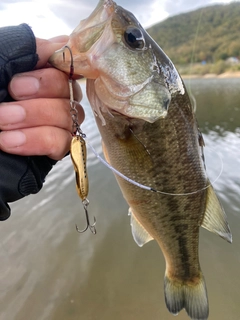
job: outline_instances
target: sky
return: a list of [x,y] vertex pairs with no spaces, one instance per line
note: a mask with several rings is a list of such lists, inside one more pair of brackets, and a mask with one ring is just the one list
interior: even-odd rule
[[[89,16],[98,3],[98,0],[0,0],[0,26],[17,25],[24,22],[29,24],[32,28],[36,37],[48,39],[52,37],[65,34],[69,35],[81,20]],[[225,4],[236,1],[234,0],[150,0],[116,0],[117,4],[132,12],[144,27],[148,27],[169,17],[177,14],[194,10],[198,8],[213,4],[220,3]]]

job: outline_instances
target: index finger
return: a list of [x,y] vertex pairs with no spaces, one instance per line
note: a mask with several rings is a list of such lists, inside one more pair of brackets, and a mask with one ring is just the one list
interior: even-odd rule
[[[9,92],[15,100],[23,100],[39,98],[69,98],[69,91],[68,76],[64,73],[56,69],[52,68],[45,68],[15,75],[11,81],[9,85]],[[75,100],[80,101],[82,98],[82,94],[81,89],[79,85],[76,81],[73,81],[74,97]]]

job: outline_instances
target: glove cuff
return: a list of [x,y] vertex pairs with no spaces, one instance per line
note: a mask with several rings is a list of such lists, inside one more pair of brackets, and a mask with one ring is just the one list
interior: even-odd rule
[[[0,101],[6,100],[8,94],[7,90],[8,84],[14,75],[18,73],[25,72],[32,70],[36,65],[38,61],[38,56],[36,52],[36,40],[31,28],[26,24],[22,24],[18,26],[14,26],[4,27],[0,28]],[[10,99],[8,97],[7,101]]]

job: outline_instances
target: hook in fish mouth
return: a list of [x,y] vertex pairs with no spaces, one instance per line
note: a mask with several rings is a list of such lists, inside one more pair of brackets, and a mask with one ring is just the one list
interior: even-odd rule
[[[54,52],[48,61],[52,66],[65,72],[68,73],[73,65],[73,58],[72,51],[68,45],[65,45],[60,49]],[[65,49],[67,48],[68,50]]]
[[[90,15],[90,16],[80,22],[80,24],[74,29],[69,38],[67,44],[60,49],[56,51],[49,59],[49,63],[56,68],[67,73],[69,73],[70,66],[74,63],[75,75],[79,76],[84,75],[84,77],[93,79],[97,77],[99,73],[91,69],[90,63],[93,54],[97,55],[93,48],[94,53],[92,53],[92,48],[95,44],[97,37],[94,37],[94,42],[92,43],[87,40],[94,34],[101,36],[105,29],[107,22],[111,20],[118,7],[114,1],[110,0],[101,0],[98,4],[94,11]],[[98,56],[102,53],[100,49],[100,53],[98,50]],[[104,41],[108,39],[108,35],[107,37]]]
[[[68,50],[70,54],[70,67],[69,76],[69,80],[72,80],[72,78],[74,74],[74,69],[73,60],[73,56],[71,48],[67,45],[66,45],[62,48],[67,49],[68,49]],[[63,51],[63,60],[65,63],[65,51]]]

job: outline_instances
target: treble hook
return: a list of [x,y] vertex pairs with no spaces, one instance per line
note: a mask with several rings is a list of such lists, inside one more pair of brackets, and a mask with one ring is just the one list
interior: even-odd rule
[[77,225],[76,224],[76,228],[77,232],[82,233],[83,233],[89,229],[90,229],[90,231],[94,234],[96,234],[96,229],[95,227],[96,223],[96,219],[94,215],[94,223],[91,225],[89,218],[89,216],[87,208],[89,204],[89,200],[87,199],[86,199],[82,202],[83,204],[83,205],[85,212],[87,225],[85,229],[81,230],[79,229]]

